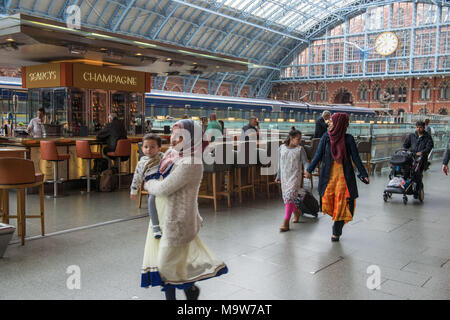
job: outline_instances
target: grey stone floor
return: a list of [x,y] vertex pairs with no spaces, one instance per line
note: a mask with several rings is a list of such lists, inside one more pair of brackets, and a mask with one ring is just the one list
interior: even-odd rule
[[[231,209],[226,209],[225,202],[220,203],[218,213],[213,212],[211,202],[203,201],[199,207],[205,223],[199,235],[207,246],[226,262],[230,273],[220,277],[200,282],[201,299],[444,299],[450,299],[450,178],[440,173],[440,166],[437,161],[425,175],[425,203],[421,204],[410,197],[409,204],[403,205],[401,196],[395,195],[387,204],[382,201],[382,191],[388,180],[386,172],[374,176],[370,185],[358,184],[360,196],[357,201],[355,219],[344,228],[340,243],[330,243],[332,219],[321,214],[318,219],[302,217],[300,223],[291,225],[291,231],[282,234],[278,230],[284,215],[284,207],[280,198],[265,201],[262,193],[255,202],[248,200],[240,207],[236,200]],[[3,259],[0,259],[0,299],[164,299],[159,288],[144,289],[139,287],[143,249],[149,218],[142,217],[126,221],[27,241],[25,245],[10,244]],[[137,217],[145,213],[147,209],[137,209],[136,203],[129,200],[127,191],[111,193],[72,194],[64,198],[46,200],[46,223],[47,233],[129,217]],[[81,271],[81,289],[69,290],[66,284],[69,275],[65,272],[69,265],[78,265]],[[381,273],[381,285],[379,290],[369,290],[366,285],[369,275],[366,268],[371,265],[379,266]],[[28,221],[28,236],[39,235],[39,221]],[[28,195],[29,209],[37,208],[37,196]],[[183,300],[185,296],[179,291],[178,297]],[[316,185],[313,191],[317,197]]]

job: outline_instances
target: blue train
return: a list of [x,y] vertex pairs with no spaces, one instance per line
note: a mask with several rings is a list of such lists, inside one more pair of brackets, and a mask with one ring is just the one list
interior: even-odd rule
[[262,99],[256,99],[236,97],[226,97],[220,96],[199,94],[170,92],[166,91],[153,90],[145,95],[146,116],[172,115],[176,118],[181,117],[185,114],[192,116],[207,116],[212,112],[216,113],[219,118],[238,118],[245,119],[252,115],[259,117],[261,119],[267,118],[276,119],[290,119],[301,120],[307,115],[312,115],[321,113],[325,110],[329,110],[331,113],[344,112],[359,118],[376,116],[376,112],[371,109],[346,105],[313,105],[305,103]]

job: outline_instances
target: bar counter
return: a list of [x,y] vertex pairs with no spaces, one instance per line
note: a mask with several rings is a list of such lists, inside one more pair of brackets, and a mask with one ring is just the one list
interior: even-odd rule
[[[53,179],[53,163],[50,161],[42,160],[40,150],[40,141],[55,141],[57,147],[58,153],[71,155],[69,161],[62,161],[58,163],[59,177],[68,180],[77,180],[86,175],[87,169],[87,161],[77,157],[76,149],[75,145],[77,140],[88,140],[93,152],[102,152],[102,147],[106,143],[93,136],[85,137],[54,137],[42,138],[20,137],[0,137],[0,147],[17,148],[26,148],[26,158],[32,160],[34,164],[36,172],[40,172],[45,174],[45,180],[49,180]],[[138,142],[142,142],[142,135],[130,136],[127,139],[131,140],[131,152],[130,161],[122,162],[121,171],[133,173],[138,161]],[[160,135],[164,142],[168,135]],[[163,150],[167,149],[167,145],[163,145]]]

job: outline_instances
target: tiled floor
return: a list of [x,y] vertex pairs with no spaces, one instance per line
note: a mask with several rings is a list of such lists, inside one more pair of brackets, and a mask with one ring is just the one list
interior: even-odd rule
[[[291,231],[283,234],[278,231],[284,212],[281,199],[265,200],[262,193],[255,202],[248,200],[241,206],[235,203],[232,209],[225,209],[225,202],[220,204],[221,210],[214,214],[210,201],[201,202],[200,210],[205,222],[199,235],[207,246],[225,261],[229,268],[229,273],[218,278],[200,282],[201,299],[450,299],[450,178],[441,174],[439,163],[434,163],[425,176],[426,197],[424,205],[411,199],[405,207],[400,196],[396,195],[387,204],[382,201],[382,191],[388,179],[386,173],[373,177],[370,185],[359,184],[359,197],[354,221],[345,226],[340,243],[330,243],[332,219],[321,214],[318,219],[302,217],[301,223],[293,225]],[[141,217],[135,219],[27,241],[25,245],[11,244],[0,262],[0,299],[164,299],[159,288],[144,289],[139,287],[143,249],[149,218]],[[111,193],[73,194],[64,198],[45,200],[47,233],[145,214],[146,209],[138,210],[135,202],[129,201],[127,191]],[[78,265],[81,271],[81,290],[69,290],[66,283],[69,276],[65,271],[69,265]],[[366,285],[369,277],[367,267],[376,264],[381,270],[381,286],[379,290],[369,290]],[[28,236],[39,235],[39,221],[28,222]],[[28,195],[28,205],[32,209],[37,207],[37,196]],[[184,295],[179,292],[178,297],[184,299]]]

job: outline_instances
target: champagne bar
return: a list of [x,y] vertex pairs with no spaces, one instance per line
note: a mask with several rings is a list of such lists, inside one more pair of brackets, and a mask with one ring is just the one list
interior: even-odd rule
[[112,112],[116,113],[119,119],[123,121],[129,135],[143,134],[143,124],[145,116],[144,93],[150,91],[150,73],[85,64],[66,62],[60,62],[22,67],[22,86],[29,89],[29,102],[28,111],[30,119],[35,117],[37,110],[42,107],[46,110],[45,127],[46,135],[54,137],[61,136],[65,137],[94,135],[106,124],[108,114]]

